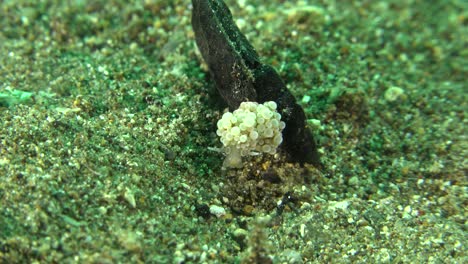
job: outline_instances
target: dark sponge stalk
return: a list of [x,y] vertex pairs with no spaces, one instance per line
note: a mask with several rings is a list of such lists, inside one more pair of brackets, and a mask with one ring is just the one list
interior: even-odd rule
[[242,101],[251,101],[261,103],[268,101],[275,101],[278,106],[278,111],[286,125],[283,134],[283,142],[281,147],[287,154],[290,161],[320,165],[320,161],[315,142],[305,124],[305,115],[303,110],[296,102],[295,98],[288,90],[276,71],[270,66],[261,63],[258,54],[238,28],[232,18],[231,12],[222,0],[192,0],[193,7],[192,24],[197,45],[203,57],[209,68],[212,77],[215,81],[217,89],[228,105],[231,111],[237,109]]

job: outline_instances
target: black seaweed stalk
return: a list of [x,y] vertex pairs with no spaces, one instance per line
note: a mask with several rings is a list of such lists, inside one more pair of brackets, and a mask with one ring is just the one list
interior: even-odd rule
[[305,114],[303,110],[296,102],[294,96],[290,93],[277,73],[271,66],[261,63],[258,54],[238,28],[233,20],[230,10],[222,0],[192,0],[193,7],[192,24],[197,45],[203,57],[209,68],[212,77],[215,81],[217,89],[228,105],[231,111],[237,109],[242,101],[251,101],[262,103],[268,101],[276,101],[278,109],[286,126],[283,132],[283,141],[281,148],[288,154],[288,158],[292,161],[319,165],[320,161],[315,142],[305,124]]

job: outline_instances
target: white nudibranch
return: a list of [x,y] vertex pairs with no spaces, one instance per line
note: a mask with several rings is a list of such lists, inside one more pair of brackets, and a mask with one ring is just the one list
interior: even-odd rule
[[282,131],[285,127],[285,123],[281,120],[281,116],[277,111],[277,106],[275,102],[271,101],[261,104],[254,102],[245,102],[241,103],[239,108],[233,112],[225,112],[222,117],[217,123],[217,129],[216,133],[220,137],[226,157],[222,167],[227,168],[242,168],[242,156],[251,155],[257,155],[261,153],[275,154],[278,146],[282,143]]

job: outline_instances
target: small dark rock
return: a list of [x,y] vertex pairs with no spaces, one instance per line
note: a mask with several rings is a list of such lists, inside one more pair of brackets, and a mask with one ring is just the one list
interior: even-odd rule
[[271,169],[269,169],[261,174],[262,179],[271,183],[276,184],[281,183],[281,179],[276,171],[276,170],[269,168]]
[[205,219],[206,219],[210,218],[211,214],[210,213],[209,206],[206,204],[197,204],[199,203],[195,204],[195,211],[199,217],[200,216],[203,217]]

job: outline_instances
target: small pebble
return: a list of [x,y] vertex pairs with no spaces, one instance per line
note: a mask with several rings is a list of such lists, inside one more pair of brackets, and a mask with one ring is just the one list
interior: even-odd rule
[[211,205],[209,209],[210,213],[213,215],[214,215],[219,218],[224,216],[225,214],[226,216],[226,212],[224,208],[220,206],[216,205]]

